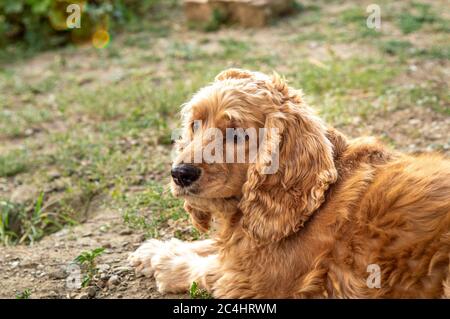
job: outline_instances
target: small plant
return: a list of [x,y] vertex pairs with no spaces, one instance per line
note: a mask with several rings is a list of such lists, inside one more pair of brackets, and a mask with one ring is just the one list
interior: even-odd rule
[[18,299],[30,299],[31,294],[31,290],[29,289],[25,289],[24,291],[16,294],[15,298]]
[[10,202],[6,201],[0,201],[0,242],[4,244],[4,245],[8,245],[13,243],[17,240],[18,236],[18,229],[17,224],[19,213],[22,208]]
[[5,200],[0,200],[0,243],[7,245],[20,243],[33,243],[41,239],[46,235],[57,231],[63,228],[63,224],[72,224],[76,223],[63,213],[56,214],[51,212],[47,212],[44,205],[44,194],[42,191],[33,205],[27,205],[15,203]]
[[209,293],[204,289],[200,289],[198,286],[197,282],[194,281],[191,286],[189,292],[190,298],[193,299],[212,299],[212,297],[210,293]]
[[29,242],[32,243],[39,240],[43,237],[48,233],[52,233],[64,227],[58,222],[57,217],[53,214],[49,212],[45,212],[43,206],[44,198],[44,194],[45,193],[41,192],[36,201],[33,208],[31,216],[24,211],[22,212],[21,221],[21,236],[19,240],[19,243]]
[[88,286],[97,272],[96,259],[99,256],[104,253],[104,248],[97,248],[90,251],[85,251],[75,258],[74,261],[85,269],[86,273],[83,279],[82,283],[82,287],[84,287]]

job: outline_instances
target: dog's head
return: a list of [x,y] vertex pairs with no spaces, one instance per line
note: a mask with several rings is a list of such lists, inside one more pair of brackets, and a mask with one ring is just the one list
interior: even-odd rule
[[[270,77],[260,73],[237,69],[231,69],[221,72],[212,84],[200,90],[182,109],[183,129],[182,138],[177,143],[179,152],[172,166],[172,177],[171,188],[174,195],[186,199],[186,209],[190,212],[197,227],[206,231],[210,219],[208,203],[215,207],[234,203],[243,213],[242,225],[249,235],[259,241],[276,241],[297,231],[324,200],[324,193],[330,184],[336,180],[337,175],[333,160],[332,146],[326,135],[327,130],[323,123],[302,100],[301,92],[291,88],[277,75]],[[242,162],[242,151],[246,157]]]

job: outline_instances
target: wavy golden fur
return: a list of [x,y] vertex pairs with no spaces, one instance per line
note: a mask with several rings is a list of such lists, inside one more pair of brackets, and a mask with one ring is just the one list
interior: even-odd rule
[[[280,136],[266,136],[265,143],[272,143],[275,137],[280,140],[279,169],[275,174],[262,174],[261,169],[268,154],[261,154],[255,163],[197,163],[203,174],[191,187],[184,188],[171,183],[173,195],[185,198],[185,208],[190,214],[195,227],[205,232],[213,225],[212,239],[190,243],[173,240],[165,242],[153,240],[146,243],[129,257],[136,270],[155,276],[160,292],[185,292],[194,280],[218,298],[395,298],[450,297],[450,161],[439,155],[410,156],[391,151],[373,138],[348,139],[341,133],[325,124],[303,100],[301,92],[290,87],[278,76],[269,77],[260,73],[232,68],[219,74],[214,83],[198,92],[183,108],[184,138],[175,165],[190,158],[193,145],[205,145],[205,140],[195,136],[191,128],[193,120],[201,120],[205,127],[277,128]],[[380,268],[380,287],[368,286],[368,266],[373,264]]]

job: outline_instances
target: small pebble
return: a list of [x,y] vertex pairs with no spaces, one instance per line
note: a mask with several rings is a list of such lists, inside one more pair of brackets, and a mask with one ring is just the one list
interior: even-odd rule
[[119,276],[115,275],[114,275],[110,277],[108,281],[108,286],[115,286],[119,284],[120,282]]
[[110,265],[106,264],[101,264],[97,266],[98,269],[100,273],[104,273],[108,271],[111,268]]
[[65,279],[67,277],[67,273],[63,269],[59,269],[61,270],[58,270],[48,274],[49,278],[52,279],[58,280],[61,279]]
[[99,281],[95,284],[101,289],[102,289],[106,286],[106,282],[102,280]]
[[101,274],[100,275],[100,279],[103,280],[108,280],[110,277],[110,275],[103,273]]
[[121,274],[125,273],[130,272],[134,269],[133,268],[126,266],[122,266],[114,268],[114,272],[117,274]]
[[19,261],[15,261],[10,263],[11,269],[14,269],[18,267],[20,263]]
[[87,292],[87,293],[90,298],[94,298],[96,294],[96,289],[93,287],[89,287],[88,291]]

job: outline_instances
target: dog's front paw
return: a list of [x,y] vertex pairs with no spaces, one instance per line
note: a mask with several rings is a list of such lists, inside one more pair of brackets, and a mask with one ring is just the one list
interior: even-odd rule
[[154,272],[154,262],[151,260],[161,251],[166,247],[165,243],[159,240],[151,239],[143,244],[134,252],[129,255],[128,261],[131,266],[135,268],[136,273],[140,273],[146,276],[152,276]]
[[157,289],[161,294],[186,292],[189,287],[189,282],[188,280],[191,270],[185,259],[188,256],[180,256],[171,252],[164,252],[153,257],[152,262]]

